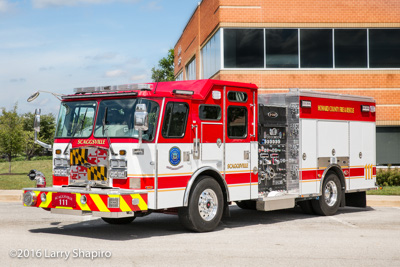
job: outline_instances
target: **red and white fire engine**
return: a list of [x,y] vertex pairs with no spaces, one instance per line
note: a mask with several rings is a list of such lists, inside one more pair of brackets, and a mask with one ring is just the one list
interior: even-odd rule
[[[210,231],[217,227],[223,214],[229,214],[228,206],[234,202],[241,208],[266,211],[290,208],[300,205],[305,212],[333,216],[341,205],[366,206],[366,190],[376,188],[375,125],[375,102],[373,98],[316,92],[296,89],[283,94],[258,94],[256,85],[252,84],[211,80],[167,82],[100,87],[75,88],[75,94],[62,96],[53,148],[37,140],[39,144],[53,150],[53,187],[44,187],[45,178],[39,171],[32,171],[29,178],[37,180],[37,188],[24,188],[23,201],[25,206],[44,208],[54,213],[97,216],[112,224],[131,223],[135,218],[154,212],[177,212],[184,227],[196,231]],[[39,131],[40,115],[36,115],[35,130]],[[37,92],[29,100],[38,97]]]

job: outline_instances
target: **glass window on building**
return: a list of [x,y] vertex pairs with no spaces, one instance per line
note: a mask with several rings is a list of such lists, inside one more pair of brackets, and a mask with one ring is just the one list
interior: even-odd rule
[[332,29],[301,29],[300,32],[300,60],[301,68],[333,68],[333,58],[332,35]]
[[196,80],[196,61],[195,57],[187,64],[186,69],[186,80]]
[[298,29],[265,29],[266,47],[266,68],[298,68]]
[[264,29],[224,29],[224,68],[264,68]]
[[376,129],[377,133],[376,138],[376,153],[377,165],[385,165],[389,164],[396,165],[400,165],[400,127],[377,127]]
[[369,45],[370,61],[369,63],[371,68],[400,68],[400,29],[369,29]]
[[334,32],[335,54],[335,68],[368,68],[368,60],[367,55],[368,51],[367,44],[367,29],[335,29]]
[[181,72],[176,76],[175,80],[178,81],[183,81],[183,71]]
[[220,35],[220,31],[218,31],[207,43],[203,48],[201,52],[202,52],[202,66],[203,78],[207,79],[212,77],[216,72],[220,70],[221,66],[221,58]]

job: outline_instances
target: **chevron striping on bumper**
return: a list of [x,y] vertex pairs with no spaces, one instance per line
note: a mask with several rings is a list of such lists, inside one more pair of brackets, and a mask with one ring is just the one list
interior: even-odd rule
[[146,210],[148,209],[148,205],[147,204],[143,199],[140,194],[131,194],[130,196],[133,198],[131,199],[135,198],[139,199],[139,204],[136,206],[138,206],[140,210]]
[[76,194],[76,202],[80,209],[80,210],[87,211],[91,211],[91,210],[88,204],[87,203],[83,205],[83,203],[82,205],[80,200],[82,195],[83,194],[77,193]]
[[101,212],[110,212],[110,211],[107,207],[106,205],[102,200],[100,196],[101,195],[97,195],[93,194],[94,195],[90,195],[94,203]]

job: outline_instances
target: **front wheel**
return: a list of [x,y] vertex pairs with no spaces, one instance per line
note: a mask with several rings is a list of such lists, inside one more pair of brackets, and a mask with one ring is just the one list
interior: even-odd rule
[[324,180],[322,190],[322,195],[317,199],[312,201],[312,206],[314,210],[317,214],[325,216],[329,216],[335,214],[340,206],[340,202],[342,198],[342,193],[340,180],[336,174],[331,171]]
[[217,226],[222,218],[224,203],[222,191],[220,186],[216,180],[208,176],[202,176],[198,182],[196,182],[190,196],[188,207],[183,207],[178,210],[179,218],[184,227],[190,230],[198,232],[205,232],[214,230]]
[[122,224],[128,224],[132,222],[136,217],[134,216],[132,217],[116,218],[108,218],[102,217],[102,220],[108,223],[109,224],[121,225]]

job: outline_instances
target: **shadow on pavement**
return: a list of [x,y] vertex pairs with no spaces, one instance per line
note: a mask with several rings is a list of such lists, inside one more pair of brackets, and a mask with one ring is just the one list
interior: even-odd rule
[[[84,237],[96,239],[109,240],[132,240],[160,236],[164,236],[190,233],[179,222],[178,216],[153,213],[149,216],[136,218],[131,224],[123,225],[110,225],[106,223],[101,219],[95,219],[64,225],[60,222],[55,221],[51,223],[52,227],[34,229],[28,230],[32,233],[49,234]],[[316,215],[309,215],[302,213],[301,209],[297,207],[292,209],[266,212],[250,210],[243,210],[236,206],[230,206],[230,212],[231,216],[223,218],[221,222],[215,231],[237,228],[256,225],[265,225],[274,224],[291,221],[318,218]],[[358,212],[364,212],[374,210],[370,207],[362,208],[356,208],[346,207],[339,209],[338,214],[344,214]],[[200,234],[198,233],[191,233],[192,234]]]

